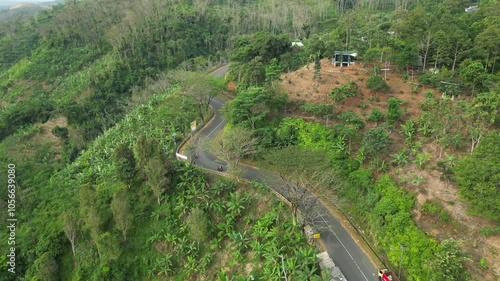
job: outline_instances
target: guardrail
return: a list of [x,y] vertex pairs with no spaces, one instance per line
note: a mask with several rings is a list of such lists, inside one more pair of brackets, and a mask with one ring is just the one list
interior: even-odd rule
[[181,142],[177,148],[175,154],[177,159],[183,161],[189,161],[189,156],[181,154],[180,151],[183,146],[189,141],[192,139],[193,133],[196,134],[200,129],[213,120],[215,113],[214,109],[211,107],[211,114],[208,119],[207,121],[204,121],[197,126],[195,130],[191,132],[191,133],[188,137],[181,141]]

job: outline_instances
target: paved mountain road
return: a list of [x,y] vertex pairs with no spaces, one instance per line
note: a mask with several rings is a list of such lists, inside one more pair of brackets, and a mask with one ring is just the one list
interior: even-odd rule
[[[319,220],[316,224],[320,226],[321,239],[334,263],[339,267],[348,281],[373,281],[378,280],[376,268],[368,256],[364,253],[341,223],[331,214],[325,206],[318,202],[318,206],[315,210]],[[223,128],[227,121],[222,118],[220,110],[226,101],[223,98],[215,97],[211,104],[215,112],[213,119],[202,129],[194,136],[193,141],[198,147],[197,152],[199,157],[195,159],[195,164],[204,168],[215,170],[220,165],[226,168],[226,162],[218,159],[213,155],[203,149],[203,143],[214,138]],[[283,187],[284,183],[280,177],[272,173],[266,172],[253,167],[242,166],[243,174],[244,178],[264,183],[287,198],[286,190]],[[211,74],[217,76],[224,76],[229,67],[227,65],[212,72]]]

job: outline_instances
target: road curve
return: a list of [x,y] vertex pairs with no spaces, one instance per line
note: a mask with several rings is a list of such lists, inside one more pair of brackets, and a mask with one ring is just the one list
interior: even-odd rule
[[[321,239],[326,248],[328,253],[334,262],[341,270],[346,279],[350,281],[370,281],[378,280],[376,267],[354,240],[349,233],[337,219],[330,212],[326,207],[320,203],[317,209],[319,221],[317,223],[323,231],[320,231]],[[226,170],[226,162],[217,158],[214,155],[203,149],[203,143],[214,138],[223,128],[227,122],[222,116],[220,111],[225,102],[223,98],[217,97],[212,100],[211,105],[215,112],[212,120],[194,136],[192,143],[196,143],[200,149],[197,150],[198,158],[195,159],[195,165],[216,171],[218,166],[223,166]],[[281,178],[275,174],[260,170],[254,167],[242,166],[242,177],[264,183],[271,188],[285,197],[287,197],[286,190],[282,188],[284,184]],[[212,72],[211,74],[219,77],[223,76],[227,73],[229,66],[227,65]]]

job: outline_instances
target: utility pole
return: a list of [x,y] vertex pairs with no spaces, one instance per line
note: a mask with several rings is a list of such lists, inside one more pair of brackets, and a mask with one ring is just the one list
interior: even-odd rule
[[399,243],[399,244],[401,247],[401,254],[400,258],[399,269],[398,278],[402,279],[401,278],[401,266],[403,257],[404,249],[407,248],[407,245],[403,243]]

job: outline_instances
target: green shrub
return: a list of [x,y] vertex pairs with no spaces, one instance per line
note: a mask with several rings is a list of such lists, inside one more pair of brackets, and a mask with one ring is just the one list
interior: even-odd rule
[[401,77],[403,80],[407,80],[408,78],[408,72],[406,71],[404,71],[401,76]]
[[375,92],[386,92],[390,91],[390,88],[382,77],[378,75],[371,75],[367,80],[366,85],[367,89],[369,89]]
[[436,201],[432,200],[428,201],[426,201],[422,206],[422,213],[430,215],[436,217],[445,222],[447,222],[451,221],[451,218],[447,211],[443,208],[441,204]]
[[396,98],[391,97],[388,100],[387,119],[390,124],[394,124],[397,121],[401,119],[402,111],[401,113],[400,105],[402,101]]
[[382,121],[384,119],[384,115],[380,110],[376,108],[377,109],[373,109],[369,116],[367,118],[368,121],[377,122]]
[[340,103],[343,99],[354,96],[358,91],[359,87],[358,86],[354,81],[351,81],[347,84],[341,84],[340,87],[336,88],[331,91],[330,96],[332,99],[336,104]]
[[67,140],[69,135],[69,132],[67,128],[66,127],[62,127],[56,126],[52,129],[51,133],[62,140]]
[[358,105],[359,108],[364,110],[368,108],[368,104],[365,102],[363,102]]
[[480,266],[484,269],[487,269],[489,266],[485,258],[481,258],[480,263],[479,261]]
[[354,125],[356,128],[361,129],[365,127],[365,123],[364,123],[362,118],[356,113],[351,111],[347,111],[342,113],[337,116],[344,124]]
[[362,144],[365,148],[365,151],[368,156],[372,157],[377,155],[382,154],[387,150],[391,142],[391,140],[387,126],[381,126],[379,127],[371,128],[364,133],[363,136]]
[[333,105],[329,104],[304,103],[306,104],[304,104],[299,106],[300,109],[307,113],[313,114],[314,115],[318,117],[324,118],[329,117],[333,117]]
[[464,242],[462,241],[457,241],[453,239],[445,239],[438,246],[430,260],[425,262],[424,266],[432,272],[433,280],[442,280],[465,281],[470,279],[466,271],[465,262],[469,262],[472,260],[467,257],[459,244]]
[[480,230],[480,234],[484,236],[490,236],[500,234],[500,226],[492,227],[485,226]]

